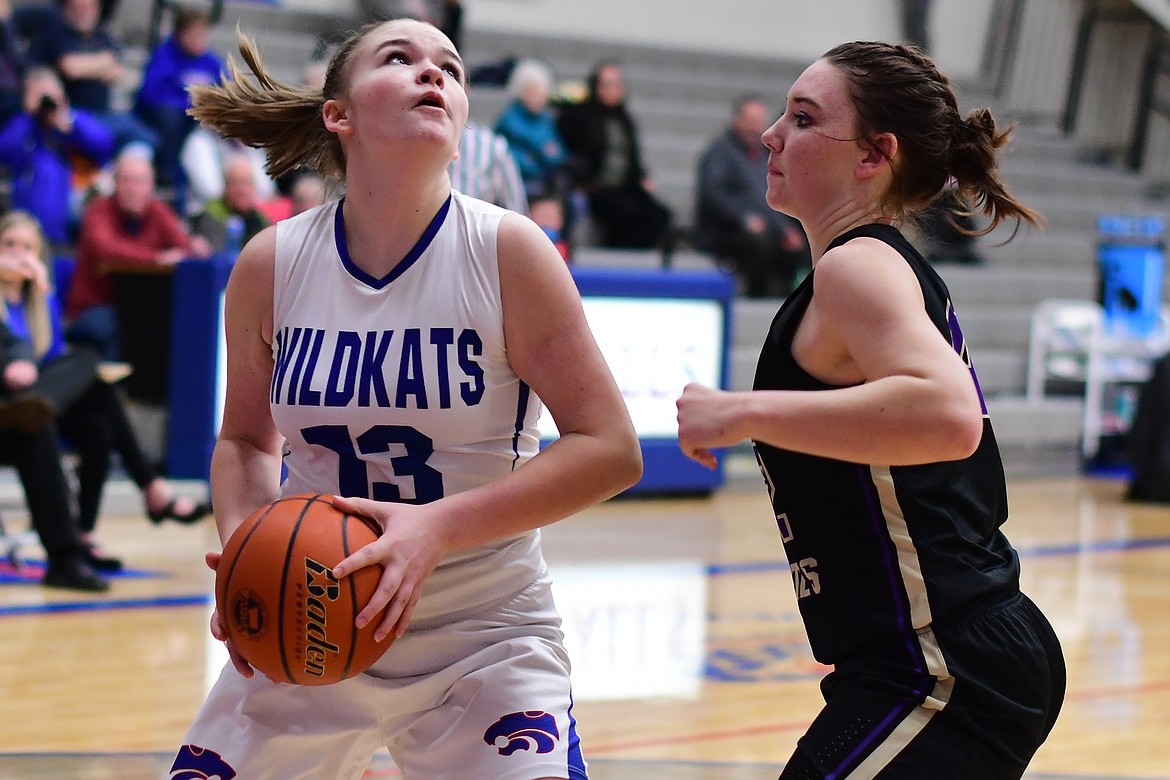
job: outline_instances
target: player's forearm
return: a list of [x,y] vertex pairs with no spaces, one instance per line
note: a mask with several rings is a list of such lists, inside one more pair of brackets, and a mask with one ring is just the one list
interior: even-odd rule
[[642,464],[639,445],[631,433],[605,437],[580,434],[564,434],[526,464],[505,478],[479,488],[444,498],[443,519],[448,550],[465,549],[553,523],[607,499],[634,485],[641,476]]
[[953,460],[965,457],[977,446],[982,429],[982,417],[968,399],[936,390],[927,380],[900,375],[853,387],[813,392],[791,391],[759,391],[737,394],[734,403],[735,426],[747,438],[763,441],[776,447],[851,462],[890,465],[904,465]]
[[214,449],[211,464],[211,492],[217,527],[222,542],[226,542],[233,532],[255,509],[276,498],[279,492],[280,452],[268,452],[243,440],[219,438]]

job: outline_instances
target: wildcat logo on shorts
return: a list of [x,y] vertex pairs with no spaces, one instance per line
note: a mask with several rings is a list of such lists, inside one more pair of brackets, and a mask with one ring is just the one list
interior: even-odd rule
[[545,711],[524,711],[505,715],[493,724],[484,734],[484,740],[488,745],[496,747],[500,755],[509,756],[519,750],[533,749],[540,754],[549,753],[553,751],[560,736],[555,717]]
[[183,745],[170,769],[170,780],[210,780],[214,778],[221,780],[233,780],[237,773],[216,752],[194,745]]

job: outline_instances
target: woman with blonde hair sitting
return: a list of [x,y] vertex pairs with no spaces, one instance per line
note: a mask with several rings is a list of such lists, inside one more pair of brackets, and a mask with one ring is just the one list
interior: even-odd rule
[[[4,329],[0,343],[0,363],[3,367],[3,394],[9,399],[0,423],[26,430],[49,424],[53,418],[78,455],[79,526],[87,541],[95,528],[103,490],[111,467],[111,452],[117,452],[126,471],[142,491],[147,516],[156,524],[169,518],[184,523],[196,522],[210,512],[210,507],[176,495],[172,487],[158,475],[130,425],[117,387],[102,380],[97,353],[87,347],[70,347],[64,341],[55,295],[50,286],[13,273],[0,277],[5,305],[0,308]],[[13,211],[0,218],[0,253],[26,265],[44,262],[46,244],[38,222],[27,212]],[[121,562],[98,555],[90,544],[88,562],[97,569],[118,570]]]

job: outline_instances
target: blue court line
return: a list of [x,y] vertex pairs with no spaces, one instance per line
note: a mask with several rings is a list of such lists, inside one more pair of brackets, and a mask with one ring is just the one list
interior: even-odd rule
[[[1090,552],[1098,553],[1105,552],[1132,551],[1170,547],[1170,536],[1119,540],[1104,540],[1087,544],[1077,542],[1054,545],[1045,545],[1027,548],[1016,548],[1021,557],[1055,557]],[[705,566],[705,572],[710,576],[733,574],[766,573],[776,571],[788,571],[789,565],[786,560],[752,562],[735,564],[716,564]]]
[[196,595],[135,599],[100,600],[80,602],[62,602],[58,603],[0,606],[0,617],[16,616],[34,614],[60,614],[77,612],[122,609],[133,609],[167,607],[176,607],[204,605],[210,602],[212,597],[209,593]]
[[[30,575],[19,574],[7,564],[0,564],[0,585],[33,585],[38,584],[45,571],[45,562],[31,561],[24,564]],[[152,579],[163,578],[171,576],[165,572],[131,569],[124,569],[117,572],[102,573],[105,579]]]

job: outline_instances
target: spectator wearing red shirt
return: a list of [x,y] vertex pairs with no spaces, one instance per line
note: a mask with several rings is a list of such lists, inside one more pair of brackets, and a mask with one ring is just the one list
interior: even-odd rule
[[114,190],[112,195],[95,199],[85,210],[79,237],[76,266],[66,308],[69,341],[92,343],[106,359],[118,359],[118,336],[114,308],[114,286],[108,270],[169,268],[187,257],[206,258],[212,250],[202,237],[190,235],[174,211],[154,196],[154,173],[150,158],[132,148],[120,154],[114,170]]

